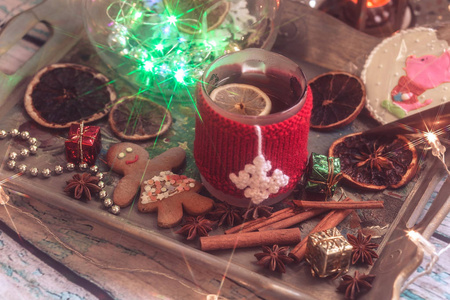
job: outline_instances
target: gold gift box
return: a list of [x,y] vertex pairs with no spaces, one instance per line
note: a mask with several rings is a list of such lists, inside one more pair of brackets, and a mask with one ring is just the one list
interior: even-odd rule
[[310,264],[313,275],[323,278],[334,274],[347,272],[349,268],[351,260],[351,256],[353,247],[341,234],[337,228],[334,228],[312,234],[308,238],[306,253],[306,259]]

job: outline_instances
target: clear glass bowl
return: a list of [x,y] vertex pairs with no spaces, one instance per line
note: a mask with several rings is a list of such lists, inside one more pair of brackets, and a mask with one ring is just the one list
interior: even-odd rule
[[136,0],[132,1],[110,0],[83,0],[84,22],[88,37],[102,59],[120,75],[143,90],[159,95],[191,98],[193,87],[199,81],[206,66],[222,55],[250,47],[270,50],[275,40],[278,28],[280,0]]

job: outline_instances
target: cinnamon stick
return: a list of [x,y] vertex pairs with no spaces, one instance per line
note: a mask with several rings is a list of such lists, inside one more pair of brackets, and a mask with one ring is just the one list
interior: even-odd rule
[[248,221],[233,227],[225,231],[225,234],[231,234],[239,232],[247,228],[256,224],[258,224],[266,220],[268,218],[266,217],[262,217],[260,218]]
[[335,227],[345,219],[354,209],[348,209],[346,210],[338,210],[332,211],[325,216],[311,231],[302,241],[296,245],[289,255],[297,261],[301,261],[304,257],[306,252],[306,245],[309,235]]
[[291,216],[295,214],[293,208],[285,208],[273,213],[270,217],[264,217],[253,220],[248,221],[244,223],[231,228],[225,231],[225,234],[230,234],[240,232],[247,232],[254,231],[261,227],[278,221]]
[[299,228],[292,228],[290,229],[274,230],[270,231],[256,232],[239,233],[223,235],[210,236],[200,237],[201,250],[206,251],[229,249],[249,247],[278,244],[276,245],[292,245],[300,242],[301,238],[301,234]]
[[370,201],[347,201],[343,202],[329,201],[314,201],[296,200],[292,200],[296,205],[305,209],[312,208],[317,208],[340,209],[379,209],[384,208],[384,202],[382,201],[368,200]]
[[282,229],[288,228],[292,226],[307,220],[328,211],[328,209],[313,209],[311,210],[302,212],[295,215],[265,226],[259,228],[258,230],[261,231],[269,230]]

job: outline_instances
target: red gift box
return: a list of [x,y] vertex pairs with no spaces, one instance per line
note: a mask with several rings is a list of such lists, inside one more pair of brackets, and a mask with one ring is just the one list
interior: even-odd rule
[[89,166],[94,165],[98,155],[101,149],[101,136],[100,127],[96,126],[84,126],[84,124],[72,124],[69,130],[68,140],[65,141],[66,156],[68,161],[75,164],[83,163],[87,163]]

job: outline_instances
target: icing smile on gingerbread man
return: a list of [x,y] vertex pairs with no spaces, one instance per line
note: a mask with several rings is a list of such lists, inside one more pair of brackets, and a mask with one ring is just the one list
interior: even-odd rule
[[138,161],[139,157],[136,153],[134,160],[133,158],[133,160],[126,160],[125,162],[127,165],[132,164]]

